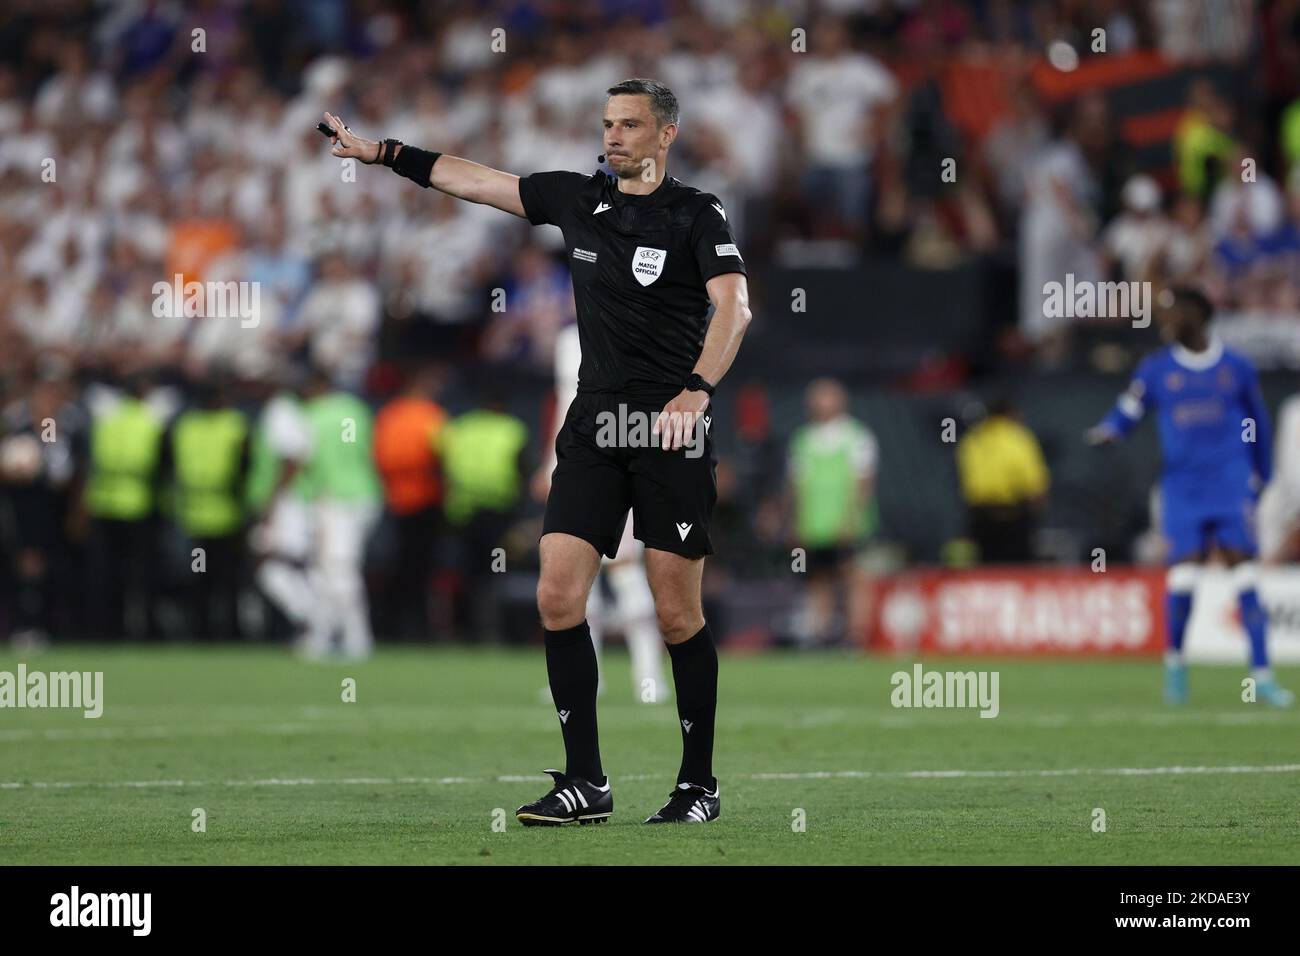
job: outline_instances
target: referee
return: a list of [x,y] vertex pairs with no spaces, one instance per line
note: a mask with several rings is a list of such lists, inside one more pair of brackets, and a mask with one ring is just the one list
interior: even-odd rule
[[[712,552],[708,528],[717,490],[709,408],[714,388],[731,366],[750,318],[744,265],[719,199],[666,176],[667,158],[679,129],[679,104],[670,89],[650,79],[628,79],[610,88],[604,112],[604,154],[613,173],[540,172],[522,178],[462,159],[401,144],[361,139],[329,112],[334,155],[387,166],[420,185],[562,229],[573,282],[582,355],[578,391],[556,439],[556,460],[540,544],[539,610],[544,627],[548,678],[565,745],[566,772],[550,771],[555,786],[540,799],[517,809],[524,826],[606,821],[613,812],[612,792],[599,753],[596,705],[598,670],[584,608],[603,555],[614,558],[630,509],[634,535],[646,545],[645,562],[660,627],[671,658],[684,751],[676,783],[667,803],[645,822],[706,822],[719,816],[719,791],[712,764],[719,659],[700,601],[703,558]],[[632,423],[632,428],[609,428],[610,423]]]

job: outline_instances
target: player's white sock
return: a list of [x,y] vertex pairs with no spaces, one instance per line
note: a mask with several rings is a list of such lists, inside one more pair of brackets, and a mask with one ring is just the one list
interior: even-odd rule
[[600,586],[600,579],[598,574],[588,594],[586,609],[586,618],[597,662],[598,680],[598,695],[603,692],[603,638],[605,627],[605,602]]
[[301,632],[297,650],[309,657],[323,657],[329,650],[330,630],[328,606],[321,598],[318,585],[311,574],[285,561],[272,559],[263,562],[257,569],[256,579],[259,586],[267,596]]
[[1165,665],[1169,667],[1179,667],[1184,665],[1185,659],[1182,650],[1167,649],[1164,656]]
[[610,586],[616,600],[630,657],[635,698],[643,702],[663,702],[671,698],[670,684],[664,679],[662,641],[655,616],[653,596],[648,583],[643,564],[636,562],[616,565],[607,570]]
[[1270,668],[1255,668],[1251,670],[1251,677],[1255,680],[1257,684],[1261,683],[1270,682],[1274,679]]
[[319,567],[311,566],[306,570],[305,577],[314,601],[314,606],[308,629],[301,642],[301,650],[307,657],[325,657],[331,652],[336,623],[339,612],[330,590],[326,576]]
[[275,560],[266,560],[257,568],[256,579],[260,588],[282,613],[296,626],[302,627],[308,625],[313,598],[304,573],[286,562]]
[[337,562],[323,568],[323,577],[341,629],[341,649],[344,655],[356,659],[369,656],[373,648],[373,637],[370,627],[365,586],[358,567]]

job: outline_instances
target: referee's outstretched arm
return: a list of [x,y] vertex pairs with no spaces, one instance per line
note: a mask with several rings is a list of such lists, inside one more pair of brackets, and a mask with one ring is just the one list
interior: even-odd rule
[[364,139],[349,130],[337,116],[325,112],[325,122],[334,131],[332,155],[342,158],[355,158],[367,164],[381,163],[423,186],[430,186],[460,199],[492,206],[522,218],[527,218],[519,193],[519,177],[461,158],[402,145],[393,139],[379,142]]

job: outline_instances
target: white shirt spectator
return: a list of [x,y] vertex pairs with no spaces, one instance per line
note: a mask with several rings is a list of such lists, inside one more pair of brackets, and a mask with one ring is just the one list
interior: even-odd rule
[[1091,219],[1091,205],[1097,189],[1096,182],[1077,144],[1068,140],[1053,144],[1042,152],[1031,169],[1025,203],[1020,222],[1020,255],[1021,273],[1020,300],[1022,332],[1034,339],[1042,338],[1072,320],[1044,314],[1044,289],[1048,282],[1065,282],[1067,274],[1073,274],[1076,281],[1100,281],[1100,264],[1094,242],[1095,224]]
[[1223,178],[1215,188],[1210,201],[1209,217],[1211,236],[1217,240],[1234,233],[1240,215],[1244,212],[1252,235],[1258,238],[1271,235],[1281,227],[1286,214],[1285,200],[1276,183],[1264,171],[1257,171],[1256,182],[1243,184],[1238,178],[1230,175]]
[[[772,97],[749,92],[738,84],[730,83],[717,89],[696,105],[696,116],[701,124],[706,124],[716,129],[727,150],[735,187],[751,194],[765,194],[773,189],[777,178],[782,129],[779,106]],[[744,117],[744,137],[733,135],[736,117]]]
[[104,73],[94,73],[81,77],[74,77],[56,72],[42,84],[35,98],[36,115],[42,123],[53,124],[65,118],[70,114],[101,122],[110,120],[116,107],[116,93],[111,79]]
[[868,121],[873,110],[893,99],[897,95],[898,86],[891,73],[872,57],[859,53],[847,52],[832,58],[814,57],[803,61],[794,70],[789,81],[788,96],[801,118],[806,152],[811,165],[838,168],[850,168],[864,165],[871,160],[876,144],[868,139]]
[[298,319],[310,334],[310,355],[313,362],[331,371],[337,384],[350,388],[359,387],[374,356],[376,333],[380,319],[381,302],[378,291],[373,284],[356,277],[334,282],[319,282],[304,303]]
[[262,413],[263,434],[271,451],[279,458],[296,462],[307,462],[312,450],[312,436],[310,427],[298,403],[288,395],[282,393],[274,396],[265,406]]

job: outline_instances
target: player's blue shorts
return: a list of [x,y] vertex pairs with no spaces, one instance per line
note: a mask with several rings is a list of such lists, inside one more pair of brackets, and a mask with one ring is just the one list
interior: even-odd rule
[[1255,528],[1255,503],[1251,497],[1240,499],[1235,509],[1222,503],[1212,507],[1203,502],[1188,502],[1166,496],[1163,505],[1163,533],[1169,545],[1168,563],[1173,564],[1203,556],[1213,548],[1229,549],[1254,558],[1258,549]]

